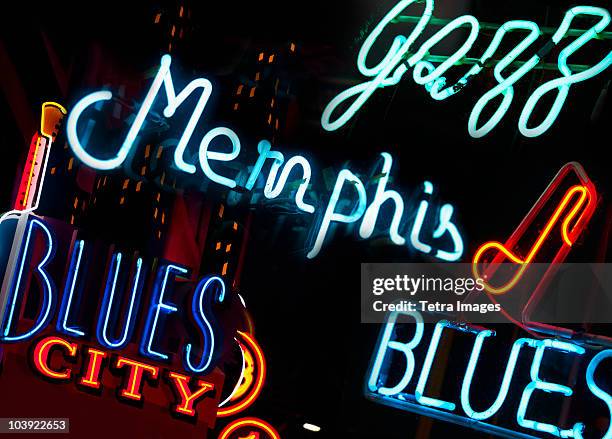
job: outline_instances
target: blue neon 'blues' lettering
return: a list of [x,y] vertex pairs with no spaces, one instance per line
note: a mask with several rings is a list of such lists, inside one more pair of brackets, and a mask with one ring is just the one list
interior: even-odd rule
[[[343,169],[339,173],[331,196],[327,207],[320,224],[313,247],[307,255],[308,258],[312,259],[319,253],[326,236],[329,228],[332,222],[349,223],[353,223],[359,220],[362,216],[365,210],[366,202],[366,193],[365,188],[360,179],[347,169]],[[343,214],[336,211],[342,190],[346,182],[353,185],[358,195],[358,199],[350,214]]]
[[550,393],[560,393],[566,397],[570,397],[573,393],[572,389],[566,386],[542,380],[539,375],[542,358],[546,349],[553,349],[558,351],[580,355],[584,354],[585,349],[574,344],[551,339],[547,339],[536,342],[536,350],[530,371],[531,382],[525,388],[522,395],[516,417],[518,424],[523,427],[550,434],[557,437],[582,439],[582,432],[584,429],[584,424],[580,423],[576,423],[572,429],[562,430],[558,426],[532,420],[526,419],[526,413],[532,393],[536,390],[540,390]]
[[493,331],[485,330],[478,333],[471,353],[461,389],[461,405],[466,414],[471,418],[479,421],[490,418],[500,409],[507,396],[521,348],[525,345],[534,346],[537,340],[523,338],[516,340],[513,344],[497,397],[489,408],[480,412],[476,412],[471,406],[469,398],[471,385],[476,367],[483,343],[486,338],[495,334]]
[[[4,322],[4,329],[1,339],[4,342],[16,342],[28,340],[45,327],[49,322],[51,318],[51,311],[55,295],[55,286],[45,268],[52,258],[54,253],[54,239],[48,227],[39,219],[31,217],[27,219],[27,231],[21,247],[17,272],[17,276],[10,290],[10,294],[7,303],[10,303],[7,316]],[[36,228],[42,231],[45,238],[45,250],[44,255],[36,267],[35,274],[39,281],[41,287],[42,305],[37,319],[33,326],[23,334],[15,335],[10,335],[17,306],[17,299],[23,283],[25,265],[29,259],[31,250],[30,242],[34,243],[33,233]]]
[[599,353],[595,356],[593,358],[587,367],[586,378],[587,385],[591,392],[598,398],[605,402],[609,411],[610,415],[609,427],[602,439],[612,439],[612,395],[603,390],[595,383],[594,374],[599,364],[604,360],[612,358],[612,350],[608,349]]
[[[124,325],[121,335],[117,339],[109,335],[109,322],[111,319],[111,314],[118,316],[119,312],[112,312],[117,288],[122,257],[122,253],[117,253],[112,257],[108,272],[103,298],[96,330],[97,336],[99,343],[108,348],[113,349],[121,349],[127,345],[134,328],[135,319],[136,315],[135,311],[142,288],[142,258],[137,258],[135,272],[133,276],[130,298]],[[115,310],[122,308],[119,300]],[[115,327],[119,322],[117,316],[114,320]]]
[[167,315],[178,311],[178,309],[174,304],[165,301],[165,295],[170,276],[175,276],[188,277],[189,271],[187,268],[172,264],[159,267],[156,277],[156,279],[151,298],[151,305],[149,309],[144,329],[140,347],[141,354],[150,357],[164,360],[168,360],[168,355],[154,350],[153,346],[156,330],[159,324],[160,314]]
[[429,376],[431,368],[444,327],[450,326],[449,322],[442,320],[436,324],[424,362],[415,391],[416,400],[421,404],[451,411],[455,410],[455,404],[453,403],[425,396],[424,395],[425,389]]
[[216,276],[212,276],[201,280],[196,288],[192,302],[192,313],[197,325],[201,329],[203,336],[203,352],[199,363],[195,366],[192,360],[192,344],[190,343],[185,346],[184,353],[184,365],[186,369],[194,373],[202,373],[208,369],[212,361],[215,349],[215,334],[206,314],[204,307],[204,302],[208,295],[210,295],[209,290],[213,288],[214,284],[218,283],[218,288],[214,293],[214,299],[219,303],[223,301],[225,296],[225,285],[222,279]]
[[[413,350],[420,342],[423,335],[424,327],[422,315],[418,312],[402,313],[404,312],[393,312],[389,315],[379,342],[377,350],[368,381],[368,387],[370,391],[389,396],[397,394],[403,391],[409,383],[413,375],[415,364],[415,360]],[[404,353],[406,361],[406,365],[403,376],[395,386],[391,387],[387,387],[379,386],[379,379],[387,353],[389,349]],[[394,335],[394,330],[398,316],[411,316],[415,321],[415,332],[413,338],[407,343],[391,340]]]
[[374,199],[365,211],[359,232],[361,238],[366,239],[372,236],[379,215],[380,207],[388,200],[395,202],[395,209],[389,230],[390,237],[393,243],[397,245],[404,245],[406,240],[399,234],[399,229],[404,211],[404,203],[402,197],[398,192],[386,189],[390,174],[393,162],[392,156],[388,153],[381,153],[384,161],[380,179],[379,179]]
[[76,337],[83,337],[85,334],[81,327],[74,326],[69,326],[68,321],[74,298],[75,290],[80,269],[84,247],[84,240],[77,240],[74,245],[62,298],[58,315],[56,328],[60,332]]

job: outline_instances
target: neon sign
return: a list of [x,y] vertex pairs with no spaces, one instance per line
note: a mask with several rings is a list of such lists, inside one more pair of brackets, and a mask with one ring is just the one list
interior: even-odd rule
[[[504,311],[504,315],[513,323],[527,331],[533,330],[539,332],[608,345],[612,345],[612,340],[608,337],[550,325],[532,320],[532,314],[544,295],[559,266],[567,257],[574,244],[584,232],[594,214],[598,201],[597,189],[581,165],[576,162],[570,162],[563,166],[531,209],[504,244],[494,241],[484,243],[476,250],[472,263],[472,271],[475,277],[483,279],[485,289],[491,301],[496,302],[495,296],[510,293],[515,286],[519,284],[533,262],[543,262],[550,263],[522,309],[520,319],[516,319]],[[511,265],[515,273],[500,285],[496,273],[501,267]]]
[[[539,26],[534,22],[522,20],[511,20],[500,26],[481,58],[454,84],[449,84],[445,75],[451,68],[465,58],[479,36],[480,23],[474,16],[464,15],[449,22],[417,48],[414,43],[425,31],[433,16],[436,1],[401,0],[391,9],[374,28],[365,40],[357,56],[357,68],[364,77],[372,79],[351,87],[334,97],[324,109],[321,119],[322,127],[328,131],[334,131],[345,125],[363,106],[378,89],[397,85],[411,68],[414,83],[423,86],[434,100],[443,100],[458,94],[480,74],[491,61],[507,34],[514,32],[528,32],[525,37],[494,66],[494,74],[497,84],[477,101],[469,117],[468,131],[471,136],[477,138],[484,137],[496,127],[508,112],[514,97],[514,85],[537,66],[546,55],[559,46],[568,35],[573,22],[580,18],[595,18],[597,23],[580,33],[579,37],[562,49],[557,57],[557,67],[562,76],[540,85],[528,98],[521,113],[518,124],[519,132],[526,137],[538,137],[551,128],[564,106],[572,86],[597,76],[612,64],[612,51],[592,66],[581,71],[573,71],[567,62],[568,58],[602,33],[610,22],[610,14],[606,9],[590,6],[575,6],[567,11],[559,27],[550,40],[510,75],[503,74],[513,62],[536,42],[541,34]],[[371,48],[386,28],[409,6],[416,3],[424,3],[424,11],[416,21],[415,29],[407,36],[401,35],[396,36],[383,59],[373,66],[366,64]],[[457,29],[468,27],[469,31],[466,39],[457,51],[436,66],[426,59],[431,49]],[[535,110],[544,97],[556,91],[556,96],[543,121],[534,126],[533,115]],[[487,121],[481,120],[484,109],[495,99],[501,96],[501,100]]]
[[[100,394],[105,384],[116,387],[119,401],[143,404],[147,384],[155,386],[164,380],[176,398],[169,406],[171,413],[195,420],[198,416],[196,406],[205,398],[219,398],[222,387],[199,377],[213,377],[212,367],[218,364],[222,344],[218,339],[220,322],[214,318],[211,305],[225,301],[226,292],[224,281],[218,276],[203,277],[193,290],[190,310],[182,310],[173,301],[175,277],[192,277],[188,268],[170,262],[157,265],[148,301],[143,310],[144,327],[138,334],[140,350],[129,349],[148,359],[166,363],[162,367],[110,352],[126,349],[134,341],[148,267],[141,257],[134,257],[131,263],[122,252],[111,253],[107,266],[101,299],[95,315],[87,322],[80,312],[90,274],[93,245],[81,239],[74,239],[68,252],[68,265],[63,287],[58,289],[57,270],[53,265],[59,244],[50,224],[33,213],[38,207],[50,147],[65,111],[59,104],[45,103],[40,131],[34,138],[28,161],[14,210],[0,216],[0,226],[9,229],[14,225],[12,243],[3,254],[6,264],[0,299],[0,341],[12,352],[9,345],[41,337],[33,342],[30,352],[30,363],[37,374],[50,382],[73,382],[79,390]],[[235,340],[242,356],[243,368],[235,386],[227,398],[216,407],[216,417],[236,416],[254,403],[262,391],[266,374],[266,365],[263,351],[251,333],[237,331]],[[182,340],[182,347],[174,358],[162,348],[166,316],[173,313],[190,314],[195,334],[188,330],[187,337],[201,342]],[[30,286],[35,282],[39,284],[38,308],[33,310],[37,317],[22,318],[23,304],[30,300]],[[76,343],[56,335],[48,335],[56,308],[55,330],[77,340],[95,338],[105,350]],[[246,424],[252,431],[273,432],[275,438],[280,437],[273,428],[262,420]],[[244,299],[240,297],[249,331],[253,332],[253,325],[246,309]],[[180,363],[188,375],[166,368]],[[0,368],[6,361],[5,349],[0,349]],[[239,419],[230,423],[226,428],[237,428]],[[124,376],[119,385],[115,376]]]
[[[108,91],[98,91],[84,97],[74,106],[67,119],[67,134],[68,142],[75,156],[88,166],[98,170],[108,170],[117,168],[125,162],[163,86],[167,104],[162,113],[169,119],[191,94],[196,93],[199,99],[174,152],[174,166],[181,172],[194,175],[199,171],[211,181],[222,186],[247,192],[253,190],[259,179],[264,179],[264,196],[268,199],[275,199],[285,190],[289,177],[298,169],[301,173],[294,195],[295,205],[298,210],[315,216],[312,245],[306,256],[311,259],[317,257],[335,225],[360,223],[359,234],[362,239],[367,239],[374,233],[381,206],[388,201],[393,203],[395,208],[389,231],[391,241],[396,245],[407,245],[400,229],[409,227],[404,216],[404,201],[399,193],[387,188],[393,162],[392,155],[383,152],[382,176],[377,182],[373,200],[368,204],[368,184],[348,169],[343,169],[339,172],[332,192],[326,206],[315,206],[308,196],[311,185],[312,169],[309,161],[301,156],[294,156],[285,161],[285,156],[279,151],[275,151],[267,140],[261,140],[257,147],[259,155],[243,183],[235,176],[222,175],[215,162],[228,162],[237,158],[241,148],[240,139],[234,131],[226,127],[214,127],[203,136],[199,146],[196,163],[190,163],[187,149],[197,123],[201,118],[212,91],[211,82],[201,77],[192,81],[177,95],[170,70],[171,56],[163,55],[160,67],[120,147],[108,158],[101,158],[94,154],[91,147],[83,144],[78,128],[85,112],[95,104],[110,100],[113,94]],[[454,208],[451,204],[444,204],[435,212],[430,212],[430,201],[422,200],[411,229],[409,243],[418,251],[446,261],[455,261],[461,258],[464,248],[463,238],[453,220]],[[162,300],[156,313],[174,313],[172,305],[165,305]],[[222,138],[230,145],[230,152],[218,152]],[[433,193],[433,184],[426,182],[424,194],[429,199]],[[432,236],[428,238],[423,237],[425,225],[432,225]],[[271,160],[270,170],[265,180],[262,176],[264,165]],[[346,192],[350,192],[350,197],[342,196]]]
[[[550,407],[555,407],[554,401],[570,399],[576,392],[590,405],[580,412],[589,416],[589,411],[609,418],[612,413],[612,396],[609,392],[609,363],[601,364],[612,357],[612,350],[579,345],[572,342],[553,339],[519,338],[512,343],[500,377],[498,391],[492,402],[483,402],[482,390],[472,384],[487,366],[481,359],[484,342],[495,343],[496,332],[485,328],[441,320],[435,325],[432,333],[427,329],[419,312],[391,312],[383,326],[368,374],[365,391],[367,397],[383,404],[459,424],[475,429],[508,437],[534,438],[536,434],[564,438],[596,437],[601,426],[571,417],[561,425],[550,420],[560,416],[548,413],[546,417],[532,407],[539,402],[550,401]],[[452,352],[453,357],[465,370],[463,376],[447,375],[442,379],[449,389],[461,389],[457,391],[431,391],[431,370],[441,367],[439,350],[443,334],[451,332],[471,346],[461,352]],[[558,370],[563,363],[570,369],[574,363],[582,375],[578,378],[548,376],[551,362]],[[518,362],[526,360],[530,365],[527,376],[521,376]],[[612,427],[608,426],[601,437],[608,439],[612,438]],[[474,408],[474,395],[478,395],[478,409]],[[506,426],[495,425],[502,418]],[[518,398],[518,406],[510,401]],[[585,386],[580,391],[575,386]]]

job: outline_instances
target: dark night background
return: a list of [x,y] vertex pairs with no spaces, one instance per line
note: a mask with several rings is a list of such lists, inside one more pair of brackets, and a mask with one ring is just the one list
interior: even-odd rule
[[[213,100],[195,134],[227,121],[243,141],[239,163],[250,163],[258,140],[270,136],[262,109],[232,116],[231,107],[235,84],[251,82],[259,51],[281,53],[291,42],[297,46],[295,58],[271,67],[274,74],[290,79],[291,89],[284,97],[286,108],[274,145],[287,155],[300,153],[312,160],[314,180],[322,180],[322,171],[331,169],[333,177],[346,162],[354,172],[369,173],[383,150],[394,156],[392,185],[408,200],[415,200],[425,179],[434,182],[439,201],[453,204],[467,246],[462,261],[467,261],[482,241],[506,239],[564,163],[579,161],[596,185],[602,200],[588,229],[568,260],[580,262],[610,262],[608,232],[611,220],[609,156],[612,102],[602,100],[598,116],[591,115],[601,92],[611,78],[611,70],[571,88],[569,99],[553,128],[539,138],[525,139],[516,130],[521,107],[536,86],[560,73],[537,70],[519,82],[512,107],[500,125],[485,139],[470,139],[466,123],[474,102],[495,83],[488,69],[457,97],[435,102],[407,75],[398,86],[378,91],[349,125],[333,133],[323,132],[318,121],[328,100],[359,78],[355,61],[364,34],[394,5],[391,0],[276,2],[185,2],[191,14],[183,39],[172,48],[173,70],[185,83],[198,76],[209,77],[215,84]],[[269,363],[268,380],[258,403],[249,411],[276,426],[284,437],[378,438],[466,436],[489,437],[475,431],[420,417],[367,401],[363,396],[363,382],[380,326],[359,324],[359,271],[361,262],[413,262],[428,261],[407,246],[392,246],[382,236],[363,241],[342,225],[314,260],[305,259],[311,216],[288,214],[276,205],[251,211],[250,233],[239,289],[246,298]],[[49,2],[37,4],[16,1],[14,11],[3,13],[0,42],[0,65],[3,93],[0,97],[0,140],[3,150],[0,177],[0,211],[10,210],[14,189],[42,101],[55,100],[69,107],[88,92],[106,85],[115,90],[127,79],[135,100],[148,88],[149,79],[140,79],[145,71],[156,68],[169,43],[163,23],[154,23],[155,15],[176,9],[178,2]],[[437,2],[436,17],[447,18],[469,13],[484,21],[500,23],[509,19],[530,19],[542,26],[557,27],[564,11],[576,2],[551,0],[526,1],[449,0]],[[155,253],[155,248],[141,249],[151,230],[130,219],[119,228],[100,206],[98,212],[80,220],[89,233],[122,246]],[[581,52],[576,63],[594,63],[610,50],[609,41],[596,43]],[[481,35],[469,55],[477,58],[490,40]],[[108,74],[97,78],[85,78],[94,63]],[[308,433],[301,428],[305,421],[321,426],[321,433]],[[200,271],[215,270],[204,256]],[[580,2],[610,8],[606,0]],[[63,200],[60,185],[52,200]],[[596,332],[610,335],[609,327],[599,327]],[[207,193],[202,196],[216,200],[221,194]],[[192,185],[186,199],[198,196]],[[51,58],[61,65],[59,77]],[[411,25],[396,25],[396,32]],[[109,412],[122,406],[110,405]]]

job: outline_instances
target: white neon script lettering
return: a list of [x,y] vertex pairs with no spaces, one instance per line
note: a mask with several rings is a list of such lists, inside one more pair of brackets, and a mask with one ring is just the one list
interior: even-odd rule
[[[562,77],[549,81],[538,87],[528,99],[523,109],[518,124],[519,130],[525,137],[537,137],[547,131],[555,122],[567,99],[571,85],[593,78],[612,65],[612,51],[593,66],[580,73],[573,73],[567,63],[567,59],[604,30],[610,22],[610,14],[606,9],[589,6],[576,6],[567,11],[559,28],[547,44],[514,72],[506,78],[501,73],[538,39],[541,31],[536,23],[523,20],[514,20],[504,23],[497,31],[493,39],[477,63],[451,87],[446,84],[447,80],[443,75],[454,65],[465,57],[478,37],[480,25],[475,17],[467,15],[454,19],[433,35],[417,50],[413,50],[413,45],[426,28],[433,14],[435,0],[425,0],[424,11],[409,36],[398,35],[394,39],[387,53],[379,63],[372,67],[366,66],[366,60],[373,45],[385,29],[403,11],[418,0],[402,0],[395,5],[374,28],[362,45],[357,58],[357,68],[362,75],[372,79],[356,85],[342,92],[332,99],[323,111],[321,122],[323,128],[328,131],[334,131],[345,125],[361,108],[377,89],[397,85],[409,68],[413,68],[413,81],[424,86],[434,100],[443,100],[460,92],[477,75],[482,71],[498,49],[506,33],[519,30],[530,32],[524,39],[501,59],[494,69],[494,76],[499,84],[487,92],[475,105],[469,117],[468,132],[473,137],[483,137],[498,125],[509,109],[514,95],[513,85],[539,64],[541,58],[559,44],[568,33],[570,26],[576,17],[582,16],[599,18],[598,22],[560,52],[557,64]],[[463,27],[469,27],[469,35],[459,49],[436,67],[430,62],[424,59],[432,48],[453,31]],[[544,95],[557,89],[557,96],[544,121],[532,128],[528,127],[533,111]],[[478,128],[478,122],[484,107],[499,94],[503,96],[502,102],[486,123]],[[336,111],[341,113],[334,118]],[[343,111],[337,110],[342,105]]]
[[[273,199],[291,189],[296,207],[301,211],[317,216],[312,235],[315,239],[306,257],[315,258],[337,223],[350,224],[362,221],[359,231],[361,238],[366,239],[374,234],[381,208],[385,201],[393,201],[396,207],[389,229],[389,235],[394,245],[404,245],[407,240],[401,233],[405,203],[398,192],[387,188],[394,159],[389,153],[382,153],[382,177],[378,180],[374,198],[369,206],[366,183],[348,169],[341,169],[326,207],[305,200],[317,200],[316,194],[306,195],[311,188],[312,171],[310,162],[302,156],[294,156],[287,159],[280,151],[275,151],[267,140],[261,140],[258,144],[258,158],[244,183],[245,173],[240,173],[233,178],[222,175],[212,169],[210,161],[227,162],[237,159],[241,148],[240,139],[234,131],[225,127],[216,127],[209,130],[201,140],[197,156],[202,173],[210,180],[220,185],[233,189],[237,187],[239,179],[247,191],[253,190],[268,159],[272,162],[263,189],[264,198]],[[212,93],[211,81],[203,78],[194,79],[177,95],[175,91],[170,70],[171,57],[165,54],[151,86],[131,125],[124,141],[112,158],[97,157],[84,143],[89,140],[90,132],[79,138],[77,127],[84,112],[97,102],[110,100],[113,94],[108,91],[97,91],[83,98],[75,105],[68,118],[67,127],[68,142],[77,158],[88,166],[100,170],[109,170],[121,166],[128,157],[162,86],[165,90],[167,105],[163,112],[165,117],[172,117],[179,106],[196,90],[201,90],[201,95],[183,133],[174,150],[174,165],[181,171],[191,175],[197,171],[196,167],[184,160],[186,149],[195,128]],[[456,261],[462,256],[464,249],[462,236],[453,221],[454,207],[448,203],[440,207],[436,216],[436,211],[429,212],[429,202],[422,201],[411,234],[420,234],[425,222],[435,225],[435,229],[430,230],[430,242],[448,242],[449,250],[435,249],[431,246],[411,238],[411,243],[418,250],[443,260]],[[212,151],[212,144],[222,140],[232,145],[228,152]],[[426,182],[427,195],[433,195],[433,184]],[[288,184],[290,175],[297,179]],[[342,197],[343,189],[351,195]]]

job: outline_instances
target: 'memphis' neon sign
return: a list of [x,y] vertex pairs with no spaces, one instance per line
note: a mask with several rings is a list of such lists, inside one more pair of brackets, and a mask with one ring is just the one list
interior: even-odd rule
[[[494,76],[498,84],[482,96],[475,105],[469,117],[468,130],[472,137],[479,138],[487,135],[498,125],[512,104],[514,93],[513,86],[538,65],[542,59],[570,33],[570,26],[577,17],[594,17],[597,22],[559,52],[557,63],[561,76],[539,86],[528,99],[521,113],[518,124],[519,131],[526,137],[537,137],[549,130],[557,118],[565,103],[572,85],[593,78],[609,67],[612,62],[612,51],[591,67],[576,73],[568,65],[568,59],[586,44],[600,35],[610,22],[610,14],[606,9],[589,6],[576,6],[567,11],[561,24],[550,40],[543,45],[540,50],[513,72],[508,72],[508,67],[538,40],[541,34],[539,26],[532,21],[512,20],[501,25],[478,62],[454,84],[447,84],[446,72],[465,57],[479,36],[480,25],[478,19],[470,15],[465,15],[452,20],[416,49],[413,44],[422,34],[432,18],[435,0],[424,0],[424,11],[409,36],[397,35],[383,59],[374,66],[367,65],[366,61],[372,47],[386,27],[406,8],[415,3],[421,3],[416,0],[402,0],[395,5],[376,26],[365,40],[358,54],[357,66],[360,73],[371,80],[356,85],[342,92],[332,99],[323,112],[321,123],[325,130],[334,131],[345,125],[379,88],[397,85],[411,67],[415,83],[424,86],[434,100],[444,100],[460,92],[477,75],[482,72],[499,48],[506,35],[512,32],[520,32],[528,34],[494,66]],[[469,29],[468,37],[458,50],[437,66],[425,59],[431,49],[455,30],[464,27]],[[534,110],[544,96],[554,91],[558,94],[543,121],[535,125],[532,119]],[[487,120],[481,120],[484,108],[499,97],[497,108]],[[342,113],[333,117],[337,111]],[[341,105],[344,109],[338,110]]]
[[[212,93],[212,83],[203,77],[191,81],[177,95],[170,70],[171,56],[163,55],[159,69],[136,115],[122,144],[112,157],[98,158],[83,144],[77,128],[83,113],[97,103],[111,100],[111,91],[97,91],[82,98],[70,112],[67,122],[67,138],[74,154],[86,165],[99,170],[110,170],[121,166],[126,160],[162,88],[164,89],[167,104],[163,111],[164,117],[171,118],[178,108],[194,93],[199,98],[174,151],[174,166],[183,173],[194,174],[199,170],[211,181],[231,189],[239,187],[243,191],[252,191],[261,176],[264,166],[270,161],[270,171],[265,179],[264,196],[269,199],[277,198],[285,188],[288,178],[298,170],[302,172],[294,197],[296,207],[303,212],[316,215],[313,243],[307,255],[308,259],[316,257],[320,251],[334,224],[356,224],[360,219],[359,234],[362,239],[370,238],[374,233],[382,205],[388,201],[393,203],[394,209],[389,228],[389,237],[395,245],[405,245],[408,240],[414,249],[442,260],[455,261],[462,256],[464,249],[463,237],[453,221],[454,207],[450,204],[441,205],[436,214],[430,212],[430,201],[435,187],[428,181],[424,182],[423,198],[416,210],[406,237],[401,236],[406,220],[404,213],[405,205],[401,194],[387,188],[393,162],[392,155],[382,152],[382,170],[373,188],[374,197],[368,205],[368,184],[348,169],[342,169],[339,173],[327,206],[316,206],[307,198],[307,192],[311,187],[311,166],[308,160],[301,156],[293,156],[287,160],[280,151],[275,151],[267,140],[261,140],[257,147],[259,155],[243,181],[222,175],[210,165],[214,162],[228,162],[237,158],[240,152],[241,144],[239,137],[232,129],[225,127],[213,127],[202,138],[197,156],[197,163],[192,163],[187,147]],[[219,143],[220,138],[230,143],[231,152],[212,151],[212,143]],[[351,199],[341,195],[351,192]],[[426,229],[429,222],[429,236]]]

